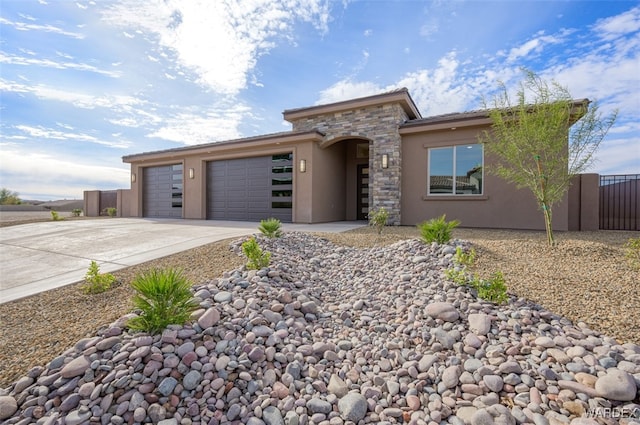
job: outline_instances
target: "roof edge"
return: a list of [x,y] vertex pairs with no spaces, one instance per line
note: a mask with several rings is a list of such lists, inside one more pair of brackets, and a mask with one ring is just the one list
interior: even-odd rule
[[316,130],[311,131],[292,131],[282,132],[244,138],[193,145],[174,148],[156,151],[145,152],[123,156],[121,161],[128,163],[146,159],[148,157],[155,157],[168,155],[187,151],[191,154],[227,146],[232,146],[255,143],[261,143],[270,141],[274,143],[289,143],[304,140],[308,140],[321,141],[325,135],[321,132]]
[[[499,110],[507,112],[512,108],[503,108],[499,109],[487,109],[452,113],[433,116],[406,122],[399,127],[402,129],[414,129],[417,127],[429,127],[433,126],[442,127],[448,124],[455,124],[463,126],[482,124],[490,121],[490,114],[492,111]],[[575,99],[571,101],[574,108],[581,106],[587,105],[592,102],[587,98]],[[582,115],[575,120],[577,121]]]
[[407,88],[403,87],[395,90],[368,96],[325,104],[298,108],[288,109],[282,112],[284,119],[290,122],[303,118],[329,113],[339,112],[364,107],[396,102],[400,103],[410,120],[421,119],[421,115]]

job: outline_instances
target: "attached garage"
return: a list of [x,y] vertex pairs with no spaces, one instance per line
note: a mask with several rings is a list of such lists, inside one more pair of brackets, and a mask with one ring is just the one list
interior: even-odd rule
[[172,165],[148,167],[143,169],[143,213],[144,217],[160,218],[182,218],[183,190],[183,168],[182,164],[176,164]]
[[292,222],[293,167],[293,157],[292,153],[226,160],[212,161],[207,164],[207,219],[257,221],[271,217],[276,218],[284,222]]

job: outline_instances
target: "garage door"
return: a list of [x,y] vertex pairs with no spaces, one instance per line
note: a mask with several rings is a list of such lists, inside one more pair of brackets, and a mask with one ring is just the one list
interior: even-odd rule
[[143,173],[144,178],[143,181],[144,186],[143,193],[143,214],[145,217],[168,218],[182,218],[183,190],[183,168],[182,164],[175,164],[166,166],[150,167],[144,168]]
[[284,222],[292,222],[292,204],[293,172],[292,153],[276,155],[208,162],[207,182],[208,198],[208,219],[227,220],[257,221],[271,217],[276,218]]

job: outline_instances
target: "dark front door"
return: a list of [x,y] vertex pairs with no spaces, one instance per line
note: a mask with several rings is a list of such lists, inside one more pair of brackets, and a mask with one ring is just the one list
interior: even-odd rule
[[368,220],[369,204],[369,164],[359,164],[357,167],[357,215],[356,213],[357,220]]

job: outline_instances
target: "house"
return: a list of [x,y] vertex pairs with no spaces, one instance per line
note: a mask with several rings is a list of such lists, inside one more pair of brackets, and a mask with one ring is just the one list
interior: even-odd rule
[[[347,101],[283,111],[284,119],[292,124],[291,131],[260,136],[125,156],[122,161],[131,164],[131,189],[120,194],[122,215],[136,217],[258,221],[273,216],[285,222],[306,223],[365,220],[370,209],[384,207],[390,213],[389,225],[412,225],[445,213],[448,219],[459,219],[464,227],[528,229],[544,229],[543,218],[531,193],[514,186],[484,171],[492,165],[477,137],[480,132],[489,128],[491,123],[486,110],[422,118],[407,89],[402,89]],[[584,175],[566,199],[554,207],[554,227],[558,230],[597,228],[597,175]],[[596,203],[595,223],[584,211]]]

